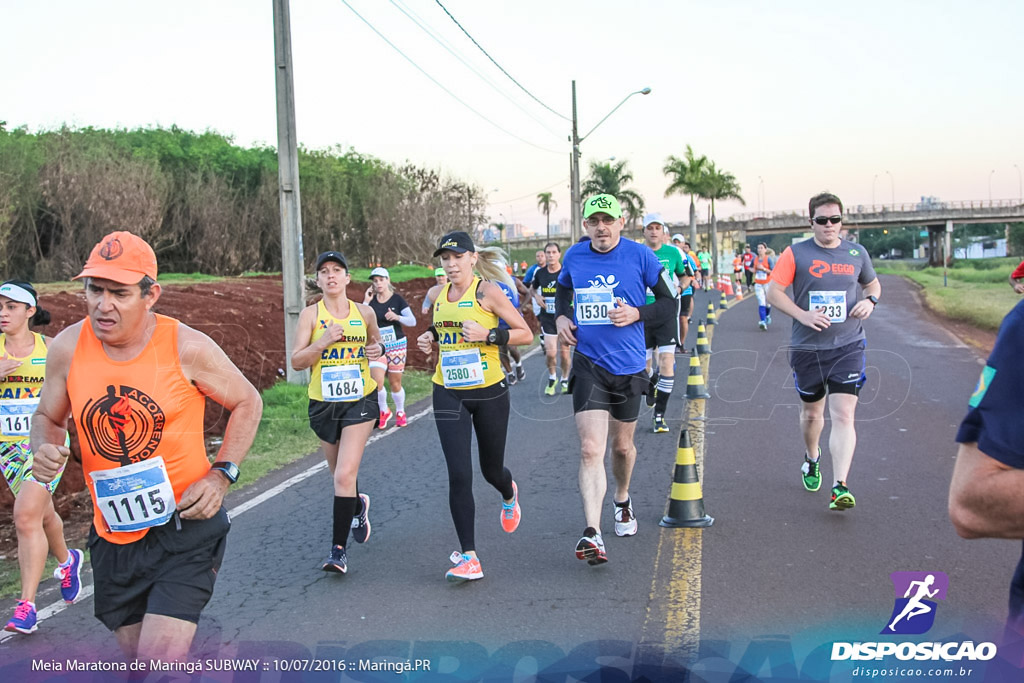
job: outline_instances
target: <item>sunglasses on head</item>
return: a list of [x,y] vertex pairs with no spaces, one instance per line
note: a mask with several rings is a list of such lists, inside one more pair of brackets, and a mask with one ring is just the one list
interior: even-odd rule
[[829,223],[834,224],[838,224],[842,222],[842,217],[839,215],[832,216],[817,216],[813,218],[813,222],[819,225],[823,226]]

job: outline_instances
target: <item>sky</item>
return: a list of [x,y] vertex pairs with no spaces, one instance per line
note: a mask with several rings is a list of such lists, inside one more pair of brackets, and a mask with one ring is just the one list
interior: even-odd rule
[[[579,134],[584,135],[631,93],[650,86],[650,95],[634,95],[582,142],[582,165],[612,157],[627,161],[646,204],[671,222],[687,220],[689,197],[663,196],[669,181],[661,172],[668,155],[682,156],[688,144],[737,178],[746,206],[732,200],[716,206],[718,216],[801,209],[811,195],[828,188],[849,204],[916,203],[923,195],[948,200],[1020,198],[1024,154],[1020,123],[1024,107],[1024,55],[1017,32],[1024,23],[1024,3],[1018,1],[644,0],[440,0],[461,25],[532,97],[499,71],[434,0],[291,0],[297,138],[306,148],[348,147],[398,165],[407,160],[476,184],[488,195],[490,220],[545,227],[535,195],[549,190],[557,203],[551,222],[568,217],[571,83],[576,80]],[[172,125],[227,134],[238,144],[277,144],[272,0],[177,0],[173,4],[130,1],[0,0],[0,120],[35,131],[62,126],[128,127]]]

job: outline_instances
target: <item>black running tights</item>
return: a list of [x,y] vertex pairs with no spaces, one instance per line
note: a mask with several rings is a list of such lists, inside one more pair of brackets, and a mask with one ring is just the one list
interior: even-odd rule
[[507,385],[502,381],[490,386],[476,389],[447,389],[435,383],[433,390],[433,403],[435,422],[447,466],[449,478],[449,504],[462,552],[475,551],[475,506],[472,488],[473,475],[471,446],[473,431],[477,436],[480,469],[485,480],[500,492],[503,499],[512,499],[512,474],[504,466],[505,447],[509,417],[510,403]]

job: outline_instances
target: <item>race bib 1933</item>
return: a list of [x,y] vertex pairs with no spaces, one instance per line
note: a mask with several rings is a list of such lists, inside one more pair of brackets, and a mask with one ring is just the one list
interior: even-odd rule
[[32,399],[13,399],[0,401],[0,431],[5,436],[29,436],[32,417],[39,403],[39,398]]
[[614,307],[614,295],[612,289],[591,287],[575,290],[575,310],[578,325],[604,325],[611,324],[609,314]]
[[109,470],[96,471],[89,473],[94,485],[96,504],[112,532],[128,532],[161,525],[168,521],[176,508],[173,489],[169,481],[164,461],[159,455],[140,462]]
[[832,323],[843,323],[847,318],[846,291],[811,291],[809,294],[809,310],[822,310]]
[[441,367],[443,383],[446,388],[462,388],[480,385],[484,382],[484,371],[479,348],[473,348],[464,350],[443,351],[441,355]]
[[345,365],[341,366],[322,367],[321,372],[321,392],[324,402],[354,402],[363,396],[364,384],[359,365]]

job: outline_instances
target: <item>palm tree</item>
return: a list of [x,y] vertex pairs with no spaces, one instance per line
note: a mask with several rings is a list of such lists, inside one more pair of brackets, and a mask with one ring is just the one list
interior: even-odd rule
[[687,144],[685,156],[681,159],[671,154],[667,159],[662,172],[667,176],[672,176],[672,180],[665,192],[666,197],[676,193],[689,195],[691,200],[689,215],[689,221],[690,243],[695,246],[697,242],[696,228],[697,222],[694,197],[700,195],[700,189],[709,163],[706,156],[695,157],[691,146]]
[[552,192],[542,192],[537,195],[538,201],[538,208],[546,215],[547,238],[550,242],[551,236],[550,211],[553,204],[557,208],[557,202],[552,199]]
[[717,218],[715,212],[715,201],[735,199],[745,206],[745,201],[740,194],[741,189],[736,179],[731,173],[717,169],[713,161],[708,163],[699,194],[703,198],[710,201],[711,215],[711,235],[712,263],[713,269],[717,272],[718,256],[717,233]]
[[631,224],[641,217],[645,208],[643,197],[638,193],[624,187],[633,182],[633,177],[627,168],[628,161],[622,161],[614,163],[591,161],[589,169],[589,176],[581,187],[581,193],[583,197],[599,194],[609,194],[617,198],[624,209]]

